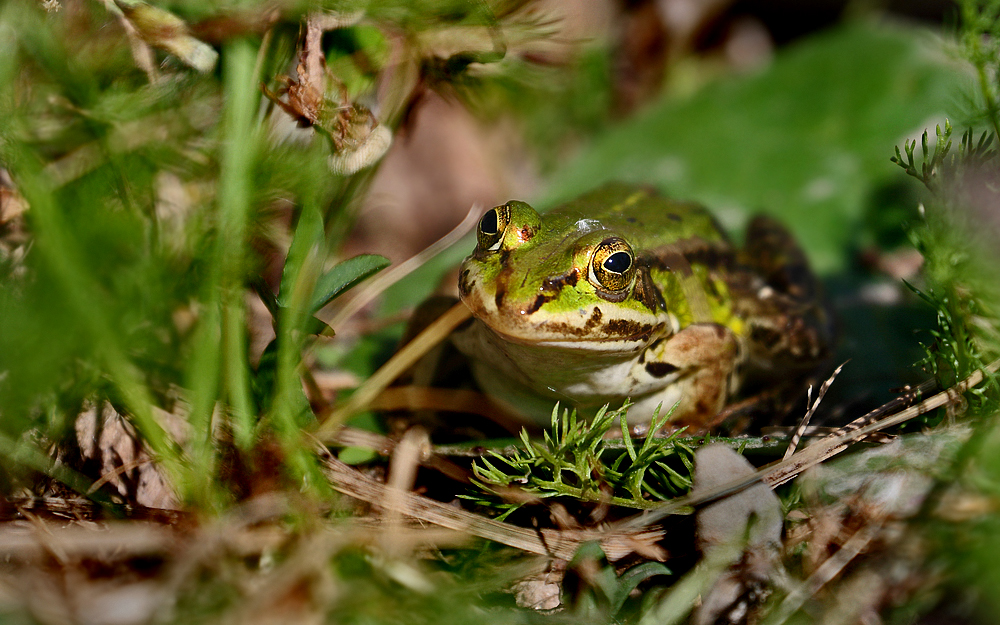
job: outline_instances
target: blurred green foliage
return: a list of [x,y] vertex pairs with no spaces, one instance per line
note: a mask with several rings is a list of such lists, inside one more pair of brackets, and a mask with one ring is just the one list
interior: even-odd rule
[[[340,20],[326,47],[332,67],[344,73],[306,104],[340,112],[352,97],[369,97],[386,60],[388,30],[413,47],[407,59],[447,64],[453,51],[435,49],[420,38],[460,26],[489,29],[524,3],[302,2],[267,8],[257,3],[71,3],[8,3],[0,7],[0,30],[11,45],[0,58],[0,164],[12,183],[4,190],[23,214],[5,222],[5,228],[24,230],[24,239],[11,238],[0,261],[0,405],[4,449],[12,449],[28,434],[44,446],[72,443],[74,416],[87,406],[108,400],[137,427],[139,437],[166,471],[181,500],[209,510],[226,506],[233,495],[220,480],[223,446],[253,458],[254,446],[275,436],[281,447],[288,480],[324,490],[302,428],[315,420],[301,386],[302,355],[321,325],[311,315],[352,286],[386,265],[369,256],[329,267],[352,219],[351,208],[370,180],[370,169],[342,177],[330,174],[330,144],[298,140],[285,111],[260,96],[261,82],[281,87],[279,75],[296,66],[305,11],[328,9],[325,18]],[[249,334],[266,331],[267,320],[253,322],[246,300],[248,285],[255,285],[269,311],[276,337],[257,364],[250,359]],[[31,485],[32,472],[7,455],[4,491]],[[188,423],[184,435],[167,434],[153,407],[172,410]],[[396,84],[393,106],[404,111],[418,84]],[[460,80],[467,62],[437,80]],[[475,49],[478,41],[455,40],[456,49]],[[387,124],[399,123],[399,110],[386,110]],[[281,285],[266,284],[277,268]],[[31,469],[56,472],[34,462]],[[205,36],[214,48],[190,36]]]

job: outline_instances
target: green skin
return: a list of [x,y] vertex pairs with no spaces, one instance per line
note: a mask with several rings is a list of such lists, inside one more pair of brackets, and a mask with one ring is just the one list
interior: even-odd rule
[[509,202],[489,213],[481,220],[477,249],[460,267],[459,292],[476,320],[453,334],[453,343],[470,358],[474,375],[483,390],[529,424],[547,425],[554,400],[587,412],[631,398],[630,424],[647,423],[658,405],[673,409],[672,421],[707,430],[747,373],[779,377],[814,366],[825,356],[829,333],[804,256],[784,230],[768,218],[757,218],[748,230],[746,250],[736,250],[703,206],[663,198],[644,188],[613,182],[541,216],[523,202]]

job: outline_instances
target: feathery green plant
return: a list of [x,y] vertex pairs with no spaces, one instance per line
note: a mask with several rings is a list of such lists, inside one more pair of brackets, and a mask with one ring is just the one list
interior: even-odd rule
[[[925,290],[906,282],[908,287],[936,311],[938,328],[927,330],[933,340],[922,344],[925,354],[919,365],[935,376],[943,387],[949,386],[992,361],[1000,352],[1000,290],[996,281],[1000,276],[991,262],[993,240],[978,235],[973,219],[986,217],[975,213],[974,202],[984,202],[983,194],[992,197],[993,207],[1000,196],[987,177],[1000,168],[1000,156],[994,144],[995,136],[991,130],[982,131],[978,139],[971,128],[964,132],[958,150],[952,151],[952,125],[947,119],[943,128],[936,126],[934,147],[930,149],[927,131],[922,134],[920,156],[915,156],[916,140],[905,142],[903,156],[897,147],[893,160],[909,175],[921,181],[931,194],[920,212],[922,220],[909,228],[909,239],[925,258],[924,274],[928,283]],[[989,382],[968,393],[986,406],[1000,406],[1000,385],[994,375]]]
[[[942,386],[949,386],[1000,356],[1000,274],[997,270],[996,238],[1000,230],[995,213],[1000,201],[1000,191],[997,187],[1000,156],[997,145],[1000,128],[1000,78],[1000,3],[995,0],[960,0],[961,24],[958,36],[958,53],[972,65],[977,93],[968,99],[968,129],[963,133],[957,150],[953,150],[953,128],[950,119],[935,127],[933,148],[927,130],[921,135],[919,156],[916,140],[906,140],[902,154],[897,146],[891,161],[922,183],[931,194],[920,208],[921,221],[909,227],[909,239],[925,258],[924,274],[927,284],[925,290],[906,284],[937,312],[937,328],[928,331],[933,340],[922,345],[926,354],[919,364],[935,376]],[[969,393],[987,413],[1000,407],[1000,381],[992,375],[987,383]]]
[[[667,436],[657,436],[669,419],[672,409],[662,416],[656,410],[641,445],[634,445],[625,418],[630,404],[626,404],[613,411],[606,405],[590,420],[578,417],[576,412],[554,406],[551,417],[551,429],[544,432],[542,441],[531,440],[524,429],[520,435],[522,447],[508,457],[491,451],[493,461],[483,458],[473,464],[474,482],[488,497],[478,493],[468,497],[479,503],[502,510],[504,518],[523,504],[503,501],[503,489],[519,488],[538,498],[567,497],[586,502],[602,502],[630,508],[646,508],[687,491],[691,485],[693,449],[680,438],[683,428]],[[606,437],[617,421],[620,426],[626,451],[611,459],[606,446]],[[680,464],[680,470],[671,466],[671,462]]]

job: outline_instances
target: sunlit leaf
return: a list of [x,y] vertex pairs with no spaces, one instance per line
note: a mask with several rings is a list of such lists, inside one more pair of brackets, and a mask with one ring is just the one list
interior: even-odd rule
[[310,311],[315,312],[358,283],[380,271],[389,265],[390,261],[382,256],[371,254],[364,254],[346,260],[338,264],[319,278],[314,292]]

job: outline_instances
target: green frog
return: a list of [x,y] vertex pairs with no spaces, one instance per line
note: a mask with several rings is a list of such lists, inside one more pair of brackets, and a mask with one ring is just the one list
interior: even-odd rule
[[759,215],[749,223],[743,248],[735,248],[711,214],[699,204],[665,198],[648,188],[613,182],[541,215],[525,202],[511,201],[487,211],[479,223],[476,248],[459,269],[459,294],[475,318],[452,335],[453,343],[470,359],[472,371],[482,390],[530,425],[547,426],[555,400],[588,413],[605,404],[631,399],[630,426],[648,422],[658,406],[671,413],[671,421],[705,431],[718,423],[720,412],[747,380],[783,380],[811,370],[827,356],[831,337],[830,324],[803,251],[775,220]]

